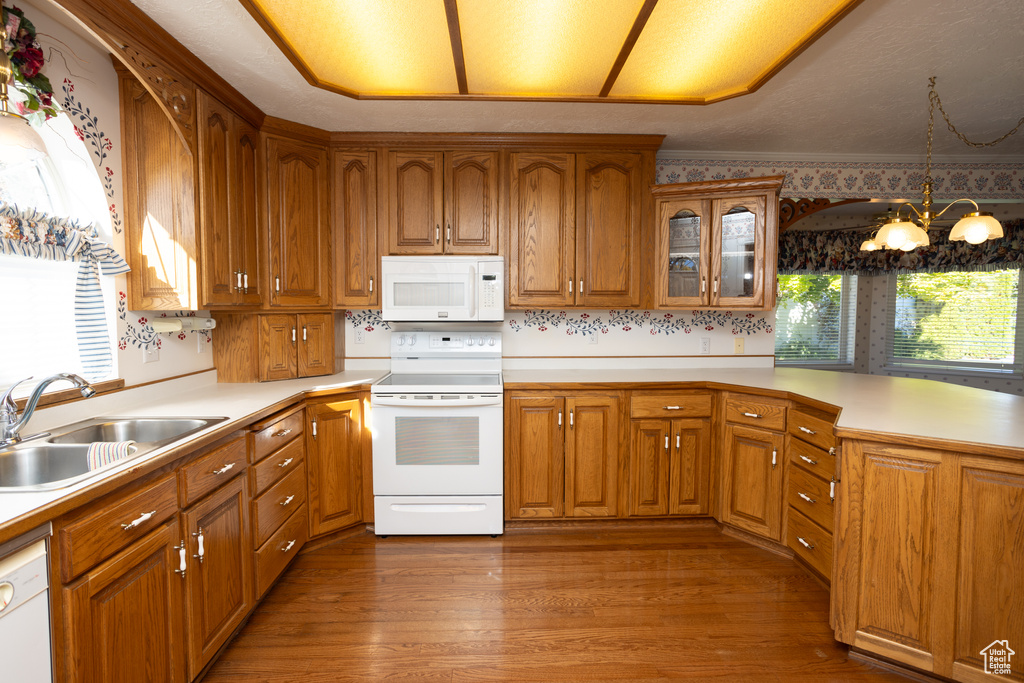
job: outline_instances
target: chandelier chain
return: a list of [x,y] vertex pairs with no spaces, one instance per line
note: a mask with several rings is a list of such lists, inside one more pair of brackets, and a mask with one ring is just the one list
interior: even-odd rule
[[977,148],[981,148],[993,146],[1001,142],[1018,131],[1024,123],[1024,116],[1019,120],[1015,127],[997,139],[987,142],[975,142],[968,139],[965,135],[958,131],[944,110],[939,96],[935,90],[935,77],[930,77],[929,96],[930,107],[929,126],[929,148],[930,148],[932,129],[932,112],[935,106],[938,108],[944,119],[950,132],[957,136],[964,143],[969,146]]

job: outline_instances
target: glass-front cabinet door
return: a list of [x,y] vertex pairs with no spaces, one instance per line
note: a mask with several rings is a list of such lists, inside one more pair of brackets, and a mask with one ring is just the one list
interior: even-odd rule
[[711,240],[711,202],[704,200],[686,200],[661,203],[661,256],[659,286],[659,303],[663,306],[700,306],[709,304],[709,273],[712,266],[709,251]]
[[715,199],[714,214],[716,233],[715,240],[716,248],[712,250],[712,275],[711,304],[716,306],[757,307],[763,302],[764,238],[765,196]]

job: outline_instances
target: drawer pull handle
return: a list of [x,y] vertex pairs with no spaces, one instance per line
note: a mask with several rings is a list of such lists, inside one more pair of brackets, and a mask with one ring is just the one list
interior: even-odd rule
[[665,411],[666,410],[681,410],[680,406],[674,405],[670,405],[668,406],[664,406]]
[[810,435],[813,435],[817,433],[816,431],[807,428],[802,426],[797,426],[800,431]]
[[286,553],[290,551],[291,549],[295,544],[295,540],[292,540],[288,542],[288,544],[281,550]]
[[811,498],[807,495],[801,492],[798,492],[798,496],[809,503],[813,504],[816,503],[816,499]]
[[804,461],[811,465],[816,465],[817,461],[814,460],[805,456],[806,455],[799,455],[799,458]]
[[292,430],[290,428],[286,429],[283,429],[277,432],[272,435],[274,437],[283,437],[291,433]]
[[227,463],[221,468],[213,471],[212,474],[217,475],[223,474],[230,470],[234,467],[235,463]]
[[293,460],[293,458],[287,458],[286,460],[282,462],[277,465],[279,468],[283,468],[288,466]]
[[293,500],[295,496],[293,495],[289,495],[284,501],[280,503],[281,506],[285,506],[289,505],[292,500]]
[[758,419],[764,417],[760,414],[748,412],[743,412],[742,414],[747,417]]
[[122,530],[129,531],[141,525],[150,519],[156,512],[155,510],[141,514],[138,518],[137,518],[126,524],[121,524]]
[[203,562],[205,553],[204,544],[204,536],[202,527],[199,527],[198,533],[193,533],[193,536],[197,537],[198,543],[198,554],[192,556],[198,558],[201,565]]
[[797,537],[797,540],[805,547],[810,550],[812,550],[816,547],[814,545],[809,543],[801,537]]
[[829,454],[834,456],[836,455],[836,451],[835,447],[830,447],[829,450]]

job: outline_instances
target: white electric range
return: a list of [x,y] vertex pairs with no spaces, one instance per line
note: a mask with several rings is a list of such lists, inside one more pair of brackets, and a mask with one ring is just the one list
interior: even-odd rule
[[501,534],[503,530],[503,386],[501,374],[501,334],[493,330],[392,332],[391,339],[392,372],[371,387],[371,415],[373,454],[374,526],[376,534]]

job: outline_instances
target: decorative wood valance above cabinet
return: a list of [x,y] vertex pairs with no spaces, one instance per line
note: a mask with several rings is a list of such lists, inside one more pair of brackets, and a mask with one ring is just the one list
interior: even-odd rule
[[777,247],[778,195],[785,177],[773,176],[762,178],[732,179],[654,186],[652,190],[657,224],[657,259],[655,287],[656,305],[663,308],[717,308],[771,310],[775,308]]

